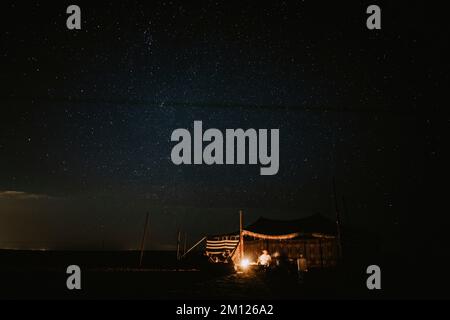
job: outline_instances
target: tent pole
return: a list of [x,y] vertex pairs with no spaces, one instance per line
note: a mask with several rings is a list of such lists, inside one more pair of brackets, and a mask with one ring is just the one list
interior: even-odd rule
[[180,260],[180,243],[181,233],[179,229],[177,232],[177,261]]
[[201,243],[207,238],[206,236],[204,237],[195,244],[188,250],[184,254],[182,257],[186,256],[189,252],[190,252]]
[[321,265],[321,269],[325,268],[324,267],[323,255],[322,240],[323,239],[319,238],[319,243],[320,255]]
[[333,186],[334,200],[335,204],[336,220],[337,235],[338,245],[338,256],[340,261],[342,262],[343,256],[342,244],[341,233],[341,226],[340,215],[338,207],[338,202],[337,198],[335,181],[335,177],[333,175],[333,181],[332,179]]
[[147,234],[148,224],[149,216],[149,212],[147,212],[146,217],[144,229],[144,233],[141,242],[140,254],[139,267],[143,266],[142,265],[143,257],[144,254],[145,242]]
[[240,215],[240,259],[242,260],[244,257],[244,247],[243,230],[243,211],[241,210],[239,211]]

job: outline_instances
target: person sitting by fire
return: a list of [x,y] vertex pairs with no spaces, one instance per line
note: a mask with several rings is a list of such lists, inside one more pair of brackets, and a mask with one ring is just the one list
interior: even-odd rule
[[271,256],[269,255],[267,250],[262,250],[263,254],[258,257],[258,262],[257,260],[258,265],[261,265],[265,267],[269,267],[272,260]]
[[230,250],[225,250],[222,254],[223,261],[224,263],[228,263],[229,261],[230,254]]

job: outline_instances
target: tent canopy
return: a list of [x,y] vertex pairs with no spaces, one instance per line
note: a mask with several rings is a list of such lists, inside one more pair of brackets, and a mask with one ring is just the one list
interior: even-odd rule
[[258,234],[275,237],[282,236],[292,236],[295,234],[299,235],[314,234],[319,234],[331,236],[336,236],[336,223],[320,214],[316,214],[304,218],[286,221],[284,220],[274,220],[260,217],[256,222],[244,228],[248,236],[254,236],[254,234]]

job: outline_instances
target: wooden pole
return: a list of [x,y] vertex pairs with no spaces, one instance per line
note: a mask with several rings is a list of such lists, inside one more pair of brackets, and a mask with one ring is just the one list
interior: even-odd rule
[[342,200],[343,208],[342,218],[345,220],[346,219],[348,219],[348,213],[347,204],[346,200],[344,196],[342,196]]
[[101,250],[104,251],[105,247],[104,232],[104,227],[103,222],[100,227],[101,229],[101,236],[102,240],[101,245]]
[[144,253],[145,245],[147,234],[148,224],[149,216],[149,212],[147,212],[145,221],[144,232],[141,242],[140,253],[139,267],[143,266],[142,265],[143,257]]
[[335,179],[333,175],[333,190],[335,206],[336,218],[337,237],[338,243],[338,257],[340,261],[342,261],[343,253],[342,247],[341,230],[341,224],[339,211],[338,206],[337,196],[336,192]]
[[241,209],[240,212],[240,246],[240,259],[243,259],[244,257],[244,247],[243,230],[243,213]]
[[181,233],[179,229],[177,232],[177,262],[180,258],[180,243]]
[[201,243],[208,238],[206,236],[204,237],[200,240],[188,250],[187,251],[183,256],[183,257],[185,256],[195,248]]
[[323,255],[322,243],[322,239],[319,238],[319,245],[320,253],[321,267],[323,270],[324,266]]

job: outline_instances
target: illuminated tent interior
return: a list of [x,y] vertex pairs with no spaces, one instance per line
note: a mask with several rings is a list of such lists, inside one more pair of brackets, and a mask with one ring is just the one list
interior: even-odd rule
[[[267,250],[273,258],[282,258],[289,259],[294,261],[302,255],[305,259],[306,257],[309,268],[320,267],[318,268],[331,267],[336,265],[338,257],[338,247],[335,222],[334,222],[319,214],[316,214],[305,218],[287,221],[260,218],[255,222],[242,230],[244,248],[243,253],[245,258],[254,263],[263,250]],[[240,238],[239,232],[229,234],[210,236],[207,238],[206,253],[209,257],[211,262],[227,262],[231,259],[235,262],[241,260],[240,253],[241,253],[239,240]]]

